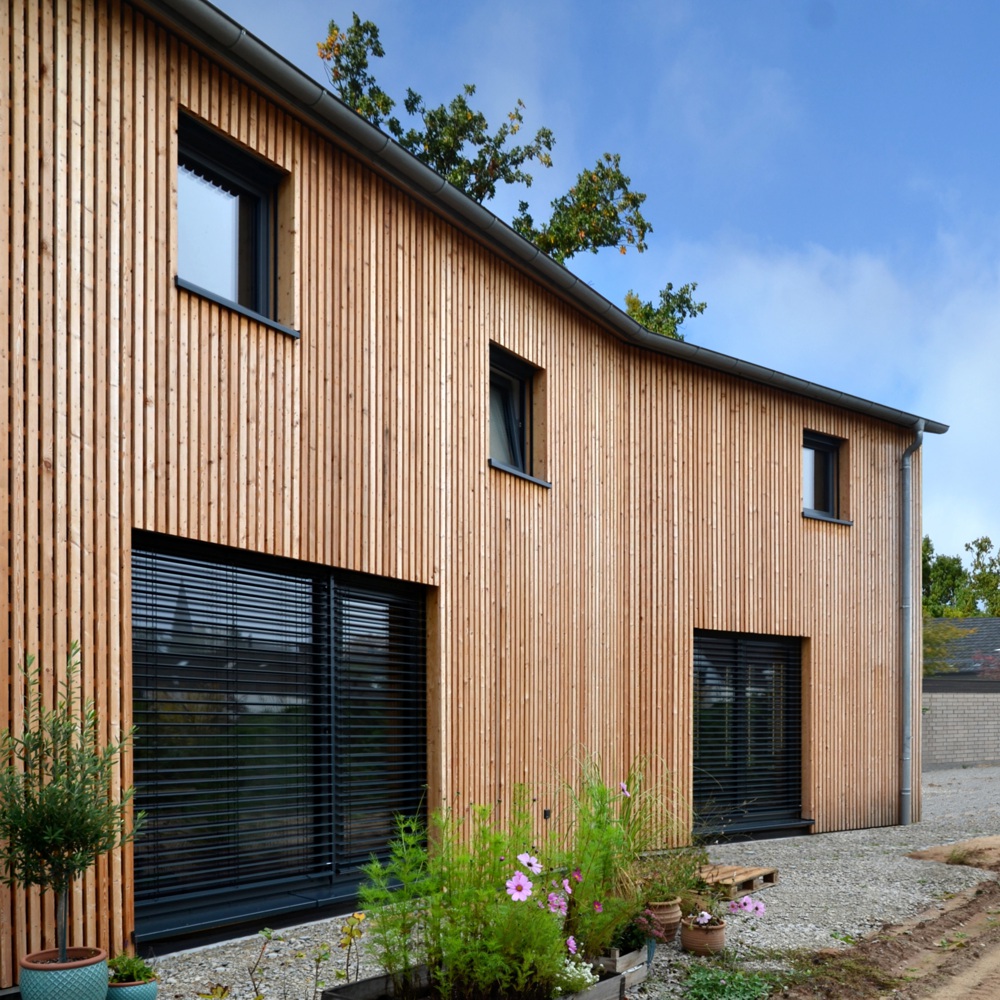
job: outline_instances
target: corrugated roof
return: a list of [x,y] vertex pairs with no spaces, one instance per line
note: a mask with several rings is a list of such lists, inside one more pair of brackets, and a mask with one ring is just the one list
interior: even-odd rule
[[943,656],[936,660],[929,660],[927,665],[931,673],[961,674],[966,677],[977,677],[1000,681],[1000,617],[973,617],[969,618],[935,618],[930,620],[929,627],[942,626],[950,630]]

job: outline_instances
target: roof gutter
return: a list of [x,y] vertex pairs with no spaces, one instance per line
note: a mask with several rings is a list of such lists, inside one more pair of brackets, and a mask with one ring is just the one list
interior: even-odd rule
[[921,447],[925,421],[919,418],[914,424],[915,438],[903,453],[901,460],[901,503],[902,507],[900,556],[901,604],[901,706],[900,825],[910,825],[912,818],[912,719],[913,697],[913,637],[914,627],[913,590],[912,487],[912,455]]
[[[136,5],[156,15],[175,30],[211,49],[259,84],[263,84],[278,100],[307,117],[382,174],[394,179],[508,259],[572,303],[625,342],[647,350],[860,413],[900,426],[912,427],[920,417],[683,341],[652,334],[562,265],[548,257],[499,218],[458,189],[340,101],[333,94],[206,0],[132,0]],[[949,425],[926,419],[924,430],[943,435]]]

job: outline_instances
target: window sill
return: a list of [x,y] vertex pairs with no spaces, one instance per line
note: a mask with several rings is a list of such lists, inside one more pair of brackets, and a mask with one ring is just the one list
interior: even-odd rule
[[489,459],[488,463],[491,468],[507,473],[530,482],[547,489],[552,489],[552,483],[534,477],[517,468]]
[[802,517],[807,519],[823,521],[828,523],[846,526],[853,526],[853,521],[835,518],[824,512],[811,510],[803,510]]
[[300,332],[281,324],[267,316],[250,309],[177,276],[175,276],[175,286],[180,289],[212,302],[220,306],[295,339],[300,339]]

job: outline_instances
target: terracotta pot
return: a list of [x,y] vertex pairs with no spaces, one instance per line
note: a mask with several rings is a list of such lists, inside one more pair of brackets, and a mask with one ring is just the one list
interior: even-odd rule
[[671,900],[648,902],[646,907],[653,913],[653,918],[659,929],[666,944],[672,943],[680,926],[682,914],[680,904],[680,897]]
[[704,955],[715,954],[722,951],[725,945],[725,921],[715,925],[704,926],[696,924],[691,919],[685,919],[681,925],[681,943],[683,950],[696,955]]
[[75,947],[67,949],[67,962],[59,962],[57,948],[28,954],[20,960],[21,971],[19,984],[22,1000],[105,1000],[108,983],[107,952],[98,948]]

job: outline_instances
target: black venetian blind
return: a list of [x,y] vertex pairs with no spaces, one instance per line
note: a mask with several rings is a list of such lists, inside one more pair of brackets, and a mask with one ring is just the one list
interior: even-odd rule
[[420,809],[426,777],[424,594],[388,581],[333,572],[325,568],[137,532],[132,565],[133,670],[136,804],[147,813],[146,829],[136,843],[135,892],[139,937],[150,937],[348,897],[357,883],[357,864],[385,851],[397,814]]
[[761,833],[810,825],[802,816],[801,639],[697,630],[694,643],[694,786],[695,831],[700,834]]

